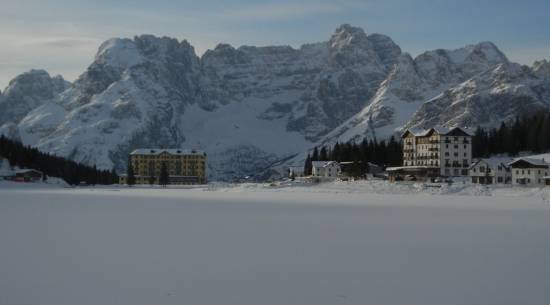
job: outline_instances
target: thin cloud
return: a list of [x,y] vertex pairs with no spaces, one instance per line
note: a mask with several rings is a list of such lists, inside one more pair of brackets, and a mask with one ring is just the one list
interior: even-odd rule
[[97,39],[87,38],[75,38],[71,37],[61,38],[53,37],[55,38],[46,38],[32,39],[25,41],[20,41],[20,45],[35,46],[39,46],[55,48],[80,48],[84,47],[97,46],[101,41]]
[[271,21],[295,19],[310,16],[345,12],[348,8],[346,6],[330,3],[315,3],[289,4],[272,4],[234,9],[225,10],[218,14],[221,18],[228,20],[245,21]]

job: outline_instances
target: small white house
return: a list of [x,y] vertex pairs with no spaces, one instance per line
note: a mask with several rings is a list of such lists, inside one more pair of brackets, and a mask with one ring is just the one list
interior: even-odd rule
[[512,174],[511,169],[507,164],[512,160],[508,159],[479,159],[474,161],[471,165],[469,169],[469,175],[471,178],[472,183],[487,184],[507,184],[512,183]]
[[315,177],[332,178],[336,178],[340,176],[341,172],[341,168],[339,163],[335,161],[312,161],[312,176]]
[[544,159],[522,158],[518,158],[508,164],[512,170],[512,183],[516,185],[541,186],[545,184],[545,177],[549,176],[550,170],[550,163],[547,163]]

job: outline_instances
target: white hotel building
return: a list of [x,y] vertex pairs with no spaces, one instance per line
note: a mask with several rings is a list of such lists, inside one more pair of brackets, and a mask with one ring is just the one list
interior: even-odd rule
[[403,167],[399,169],[404,172],[413,171],[421,172],[428,176],[467,176],[470,165],[472,161],[472,145],[471,140],[472,136],[464,129],[458,127],[454,128],[448,128],[436,127],[427,130],[409,129],[403,135],[403,158],[404,162]]

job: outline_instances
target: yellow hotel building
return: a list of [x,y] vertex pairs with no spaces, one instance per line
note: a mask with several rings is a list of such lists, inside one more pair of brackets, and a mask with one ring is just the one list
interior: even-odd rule
[[[169,184],[176,184],[180,185],[193,184],[206,184],[206,167],[207,157],[206,153],[198,150],[170,149],[136,149],[130,155],[130,161],[134,170],[136,184],[159,184],[159,179],[162,163],[166,164],[169,176]],[[120,184],[127,184],[127,179],[126,174],[120,177]]]

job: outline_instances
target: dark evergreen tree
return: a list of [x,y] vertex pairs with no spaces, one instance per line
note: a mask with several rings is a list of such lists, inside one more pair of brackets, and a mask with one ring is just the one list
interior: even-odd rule
[[127,170],[127,184],[128,186],[132,186],[135,185],[136,181],[136,177],[135,176],[133,167],[130,161],[128,161]]
[[166,165],[167,164],[163,162],[161,166],[161,168],[159,178],[159,184],[164,187],[166,187],[169,183],[169,177],[168,170]]
[[312,173],[312,162],[310,154],[308,152],[308,154],[305,161],[304,168],[304,175],[306,176],[310,176]]
[[327,148],[323,146],[320,151],[319,154],[319,161],[328,161],[328,153]]
[[320,161],[319,156],[319,152],[317,147],[314,147],[314,148],[311,158],[312,161]]

